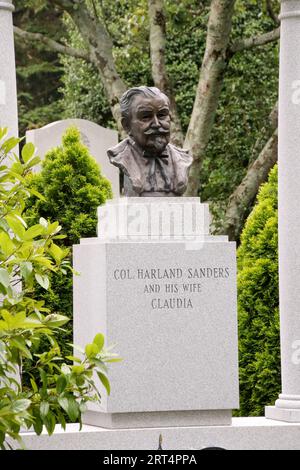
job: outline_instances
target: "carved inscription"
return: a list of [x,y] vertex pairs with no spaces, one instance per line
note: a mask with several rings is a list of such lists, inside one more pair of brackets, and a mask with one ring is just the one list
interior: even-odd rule
[[228,266],[202,266],[200,267],[182,267],[155,268],[156,267],[131,269],[123,268],[117,268],[113,270],[113,279],[118,282],[131,281],[135,281],[135,287],[141,295],[145,295],[149,299],[150,309],[155,310],[194,309],[195,297],[205,293],[205,286],[207,282],[221,282],[230,277],[230,271]]

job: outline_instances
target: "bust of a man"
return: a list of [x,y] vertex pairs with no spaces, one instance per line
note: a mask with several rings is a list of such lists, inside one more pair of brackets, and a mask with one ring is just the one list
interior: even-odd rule
[[122,126],[129,136],[113,148],[108,150],[108,155],[111,163],[121,169],[124,174],[124,190],[125,196],[145,197],[162,196],[181,196],[185,191],[187,186],[189,169],[192,163],[192,158],[187,151],[180,149],[169,143],[170,139],[170,106],[168,97],[157,88],[143,86],[132,88],[125,92],[120,101],[122,121]]

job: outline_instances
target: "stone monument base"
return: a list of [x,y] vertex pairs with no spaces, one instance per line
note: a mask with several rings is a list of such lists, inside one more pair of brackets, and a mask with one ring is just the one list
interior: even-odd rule
[[265,408],[265,417],[268,419],[283,421],[291,423],[300,423],[300,409],[294,409],[282,408],[275,406],[268,406],[266,407]]
[[89,425],[107,428],[116,429],[154,427],[169,427],[192,426],[225,425],[230,425],[232,421],[231,410],[197,410],[195,411],[176,411],[154,412],[117,413],[104,413],[93,411],[87,411],[84,415],[84,423]]
[[65,433],[60,426],[56,426],[54,433],[50,438],[44,430],[41,436],[36,436],[33,432],[21,434],[26,447],[30,450],[95,450],[99,451],[118,450],[147,450],[158,451],[160,435],[162,452],[175,449],[185,451],[200,450],[209,447],[217,447],[229,450],[300,450],[300,444],[299,438],[300,432],[300,425],[295,423],[287,423],[271,420],[261,417],[251,417],[249,418],[232,418],[232,426],[196,426],[159,428],[119,429],[106,429],[98,427],[83,425],[81,432],[78,424],[68,424]]
[[82,418],[84,424],[113,428],[130,428],[229,425],[231,421],[231,410],[239,407],[236,284],[236,246],[225,237],[209,236],[209,212],[207,204],[201,204],[198,198],[146,198],[140,197],[109,201],[98,209],[98,237],[83,239],[73,249],[74,268],[80,274],[74,276],[74,344],[82,347],[93,340],[95,333],[103,332],[107,345],[116,344],[116,350],[123,361],[110,367],[108,373],[111,389],[109,397],[96,376],[96,385],[101,395],[101,405],[90,403]]

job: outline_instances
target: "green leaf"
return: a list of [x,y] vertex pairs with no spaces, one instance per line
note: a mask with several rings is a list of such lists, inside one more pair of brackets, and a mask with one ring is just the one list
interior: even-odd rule
[[42,382],[42,389],[41,387],[40,392],[41,396],[46,398],[47,396],[47,388],[48,378],[46,373],[45,370],[40,367],[39,370],[40,375]]
[[80,403],[79,408],[81,413],[85,413],[86,412],[88,408],[86,403],[85,402],[81,402],[83,403]]
[[90,361],[92,364],[96,365],[98,370],[99,370],[105,374],[107,374],[107,368],[103,361],[97,358],[91,358]]
[[58,402],[64,411],[67,412],[68,406],[68,398],[64,397],[58,397]]
[[29,241],[42,234],[44,230],[43,226],[39,225],[41,224],[38,224],[31,226],[25,233],[22,240]]
[[60,227],[59,222],[55,221],[57,222],[51,223],[49,224],[47,228],[47,232],[49,235],[53,235],[57,233],[61,230],[61,225]]
[[62,363],[61,370],[62,371],[64,375],[68,375],[71,374],[71,369],[69,365],[68,367],[68,365],[64,363],[63,365]]
[[102,351],[104,345],[105,339],[103,334],[99,333],[100,334],[97,334],[93,340],[93,343],[97,345],[99,349],[99,352],[101,352],[101,349]]
[[18,399],[20,400],[16,400],[12,405],[12,408],[11,408],[13,412],[18,413],[25,411],[31,405],[31,401],[28,399]]
[[77,403],[73,397],[62,397],[64,398],[58,397],[58,401],[60,405],[68,415],[71,421],[76,421],[79,415],[79,407]]
[[46,202],[46,198],[40,193],[36,190],[32,188],[29,188],[30,195],[31,194],[35,196],[39,199],[45,202]]
[[76,384],[80,387],[84,386],[85,382],[85,378],[81,375],[77,375],[76,378]]
[[63,429],[66,430],[66,421],[64,416],[62,412],[58,409],[57,408],[56,412],[58,420],[60,423]]
[[1,232],[0,235],[0,248],[4,255],[7,257],[11,255],[15,249],[15,246],[8,234],[4,232]]
[[46,316],[43,322],[46,326],[55,327],[59,327],[67,323],[70,319],[67,317],[62,315],[56,314],[51,314],[47,316]]
[[[53,265],[50,259],[49,259],[44,256],[36,256],[35,255],[34,260],[36,266],[36,270],[38,270],[37,268],[37,264],[41,265],[39,267],[44,273],[45,267],[47,270],[51,270]],[[39,274],[43,275],[39,272],[38,274]]]
[[77,403],[73,397],[68,399],[68,408],[67,413],[71,421],[76,421],[79,415],[79,407]]
[[0,140],[1,140],[6,136],[8,131],[8,127],[0,127]]
[[50,284],[49,279],[47,275],[43,275],[35,273],[35,278],[39,285],[45,289],[46,290],[48,290]]
[[86,356],[89,358],[91,358],[97,355],[99,352],[100,351],[98,346],[94,343],[91,343],[86,345],[85,350]]
[[9,286],[10,282],[9,274],[7,270],[3,268],[0,268],[0,282],[6,289]]
[[99,372],[97,372],[97,374],[101,382],[105,388],[107,392],[108,395],[110,395],[110,384],[108,379],[103,373]]
[[33,167],[42,161],[41,160],[38,156],[37,156],[35,156],[31,158],[26,164],[26,168],[27,170]]
[[65,389],[67,385],[67,380],[65,376],[64,375],[60,375],[57,380],[56,385],[56,389],[58,394],[62,394]]
[[25,230],[23,225],[19,218],[11,215],[7,215],[6,218],[5,218],[10,228],[17,237],[22,241],[25,233]]
[[30,378],[30,382],[33,390],[35,392],[33,393],[38,393],[38,388],[36,383],[34,379],[32,378]]
[[31,359],[32,359],[32,356],[29,349],[26,347],[24,339],[21,337],[15,337],[10,340],[10,344],[20,350],[26,358]]
[[27,228],[27,224],[23,217],[20,217],[22,216],[16,213],[15,213],[11,216],[14,218],[18,221],[21,222],[21,223],[26,230]]
[[44,421],[44,420],[48,414],[49,410],[49,403],[45,401],[42,401],[40,405],[40,414],[43,421]]
[[43,428],[43,423],[39,416],[35,416],[35,418],[33,424],[34,429],[35,433],[39,436],[42,432]]
[[76,375],[82,374],[85,370],[85,369],[84,365],[80,364],[82,365],[73,365],[72,368],[72,372]]
[[53,243],[49,249],[50,254],[52,255],[56,262],[61,262],[61,261],[65,256],[65,252],[58,246]]
[[66,359],[71,360],[69,361],[80,363],[82,362],[81,359],[78,358],[74,356],[69,355],[71,356],[66,356]]
[[46,428],[49,435],[50,437],[53,433],[55,428],[56,423],[55,416],[50,410],[44,420],[44,423]]
[[4,287],[0,282],[0,294],[5,295],[6,295],[7,291],[5,287],[4,289]]
[[23,323],[19,325],[19,328],[32,329],[39,328],[43,328],[43,326],[44,326],[42,322],[36,318],[32,318],[28,317]]
[[21,274],[25,281],[26,283],[30,278],[32,274],[33,268],[32,262],[27,261],[20,264],[20,270]]
[[19,180],[22,180],[22,175],[24,171],[24,167],[18,158],[13,159],[15,160],[10,169],[10,174],[12,175]]
[[22,153],[21,153],[23,161],[26,163],[34,154],[35,150],[35,146],[30,142],[25,144],[22,150]]
[[1,148],[3,151],[3,152],[7,154],[8,153],[21,141],[21,139],[14,137],[12,137],[8,139],[2,144]]

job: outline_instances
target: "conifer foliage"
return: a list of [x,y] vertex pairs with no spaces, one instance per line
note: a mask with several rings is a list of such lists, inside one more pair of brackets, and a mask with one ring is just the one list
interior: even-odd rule
[[240,408],[239,415],[244,416],[255,415],[253,416],[264,415],[264,405],[273,405],[280,392],[280,356],[279,323],[278,266],[278,239],[277,222],[278,218],[277,199],[277,165],[270,173],[268,181],[261,187],[256,204],[245,225],[241,239],[241,244],[238,250],[238,291],[239,325],[240,386]]
[[31,184],[45,197],[45,201],[31,198],[30,207],[27,213],[33,217],[51,218],[58,215],[63,228],[63,232],[66,236],[64,243],[69,246],[78,243],[80,238],[96,236],[97,212],[97,207],[113,196],[110,183],[101,173],[99,166],[90,153],[87,147],[82,144],[79,130],[71,126],[62,137],[62,146],[50,150],[46,155],[42,166],[42,170],[39,174],[32,177]]
[[[101,173],[99,166],[90,153],[87,147],[82,144],[79,130],[75,127],[70,127],[63,136],[61,146],[54,148],[47,153],[43,162],[41,172],[32,176],[29,185],[44,196],[44,201],[32,195],[27,206],[27,218],[33,222],[42,217],[46,219],[59,219],[62,226],[62,233],[66,236],[62,241],[63,245],[70,247],[74,244],[79,243],[80,238],[96,237],[97,215],[97,207],[105,203],[107,199],[113,197],[110,183]],[[73,309],[72,300],[72,273],[68,272],[66,276],[60,273],[54,274],[51,283],[51,288],[47,291],[42,290],[37,286],[40,294],[52,310],[71,318]],[[72,339],[72,332],[70,328],[68,333],[61,338],[61,348],[69,348],[65,345]]]

